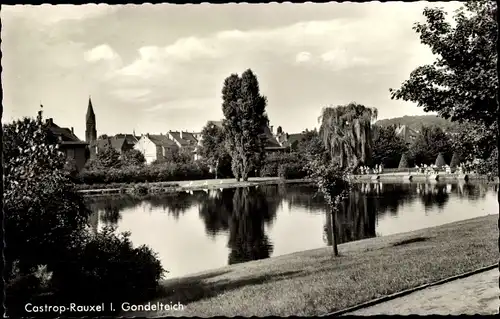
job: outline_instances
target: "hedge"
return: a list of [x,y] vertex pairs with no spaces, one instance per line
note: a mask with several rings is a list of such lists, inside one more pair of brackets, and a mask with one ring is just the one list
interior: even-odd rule
[[299,179],[306,178],[308,174],[303,165],[299,163],[288,163],[279,167],[278,171],[278,175],[280,178],[287,179]]
[[280,176],[280,169],[283,170],[282,167],[290,165],[298,165],[303,167],[302,159],[297,154],[291,153],[271,153],[266,157],[260,170],[260,177],[276,177]]
[[208,168],[194,163],[181,164],[173,163],[165,163],[141,167],[135,167],[113,168],[105,170],[83,170],[75,180],[76,183],[89,185],[96,184],[125,183],[166,182],[172,181],[195,180],[206,179],[213,178],[213,174],[209,173]]

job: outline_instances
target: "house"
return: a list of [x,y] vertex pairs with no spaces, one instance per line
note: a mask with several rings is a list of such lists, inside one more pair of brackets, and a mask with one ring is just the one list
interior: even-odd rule
[[419,132],[405,125],[397,125],[395,129],[396,135],[400,137],[408,144],[414,141],[418,135],[420,133]]
[[175,131],[170,131],[166,134],[170,139],[170,140],[174,141],[179,148],[184,151],[192,154],[194,160],[200,159],[197,153],[198,147],[200,144],[201,139],[200,139],[195,136],[202,133],[195,133],[187,132],[179,131],[181,132]]
[[88,143],[81,141],[74,133],[73,128],[69,129],[60,127],[54,123],[52,118],[48,118],[46,122],[49,132],[49,136],[57,141],[58,145],[59,143],[60,150],[64,152],[68,161],[73,160],[75,164],[78,171],[81,171],[83,168],[90,155],[89,152]]
[[86,128],[85,135],[86,133],[86,142],[88,143],[90,151],[90,155],[93,159],[98,153],[103,151],[106,147],[110,146],[120,153],[120,154],[128,150],[133,149],[135,144],[138,142],[139,138],[133,134],[117,134],[114,136],[102,138],[97,138],[97,134],[96,117],[94,110],[92,101],[89,96],[87,112],[85,120]]
[[174,141],[178,147],[184,149],[194,151],[195,148],[198,143],[198,138],[197,140],[193,133],[180,131],[169,131],[167,134],[170,140]]
[[101,138],[94,141],[90,142],[91,157],[93,157],[104,150],[105,148],[110,147],[114,148],[117,152],[121,154],[126,151],[130,149],[127,143],[126,142],[125,138],[107,137],[105,138]]
[[169,135],[165,135],[161,134],[157,135],[151,134],[146,134],[141,136],[137,143],[134,145],[134,149],[140,151],[144,155],[147,164],[151,164],[153,161],[164,159],[168,153],[180,149],[176,142],[171,139]]
[[273,126],[269,127],[267,124],[263,129],[264,130],[263,135],[265,139],[265,144],[264,149],[266,153],[274,152],[283,151],[287,148],[280,144],[278,140],[272,131]]
[[138,141],[140,138],[140,136],[136,136],[134,131],[134,134],[116,134],[114,137],[114,138],[121,139],[123,138],[125,140],[124,145],[124,149],[127,150],[133,149],[135,145]]
[[277,140],[280,145],[288,149],[296,149],[301,140],[305,137],[305,132],[299,133],[295,133],[291,134],[283,132],[282,132],[275,134]]
[[[289,150],[295,150],[302,139],[306,136],[306,132],[304,131],[301,133],[295,133],[291,134],[284,132],[279,126],[277,131],[274,135],[277,142],[283,147]],[[272,130],[272,125],[271,128]]]

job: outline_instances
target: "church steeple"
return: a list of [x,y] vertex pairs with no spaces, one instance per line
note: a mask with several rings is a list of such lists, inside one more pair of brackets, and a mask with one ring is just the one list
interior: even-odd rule
[[97,139],[96,122],[95,114],[93,108],[91,98],[89,95],[88,107],[86,117],[86,132],[85,134],[87,143],[91,143]]

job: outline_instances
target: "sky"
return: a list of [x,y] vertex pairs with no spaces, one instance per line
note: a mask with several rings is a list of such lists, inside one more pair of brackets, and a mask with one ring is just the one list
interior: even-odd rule
[[59,126],[72,127],[82,140],[85,136],[85,116],[90,95],[94,106],[98,134],[133,133],[140,134],[165,132],[169,130],[200,131],[207,121],[222,119],[221,92],[224,79],[232,73],[240,74],[250,67],[258,77],[261,92],[268,99],[267,112],[273,127],[281,126],[285,132],[293,133],[316,127],[323,107],[346,104],[353,101],[378,110],[380,119],[425,113],[413,103],[390,100],[389,88],[398,88],[416,66],[431,63],[435,59],[429,48],[420,43],[418,36],[412,29],[414,22],[423,21],[422,11],[427,6],[443,7],[450,12],[459,7],[459,2],[432,3],[422,2],[367,3],[287,4],[159,5],[80,5],[2,6],[0,14],[2,22],[2,48],[3,123],[26,116],[35,116],[42,103],[45,118],[52,117]]

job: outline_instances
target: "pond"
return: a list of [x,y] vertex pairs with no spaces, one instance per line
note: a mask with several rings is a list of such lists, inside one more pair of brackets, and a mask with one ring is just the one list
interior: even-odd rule
[[[146,244],[158,253],[165,269],[169,271],[168,278],[176,277],[237,263],[271,257],[331,245],[331,230],[330,217],[321,196],[316,196],[316,189],[311,185],[293,184],[228,189],[184,192],[140,199],[131,197],[87,197],[88,204],[93,212],[91,219],[93,230],[97,231],[106,225],[116,225],[118,231],[131,231],[131,241],[136,245]],[[490,214],[498,214],[497,191],[496,186],[463,183],[449,184],[430,184],[404,183],[396,184],[369,183],[355,184],[347,201],[337,215],[336,226],[340,243],[410,231]]]

